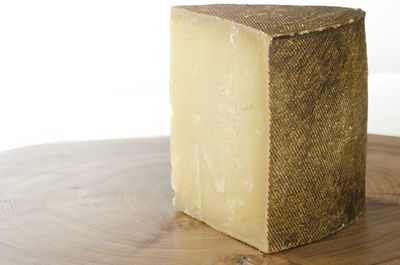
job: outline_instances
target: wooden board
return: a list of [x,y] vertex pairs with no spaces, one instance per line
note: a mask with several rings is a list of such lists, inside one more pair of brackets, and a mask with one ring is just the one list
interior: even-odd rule
[[63,143],[36,146],[0,153],[0,264],[139,264],[143,265],[234,264],[248,265],[267,264],[400,264],[400,138],[377,136],[369,136],[367,172],[367,210],[356,223],[333,236],[313,244],[270,255],[266,255],[240,242],[220,233],[174,209],[171,205],[172,191],[170,187],[169,145],[168,138],[160,138]]

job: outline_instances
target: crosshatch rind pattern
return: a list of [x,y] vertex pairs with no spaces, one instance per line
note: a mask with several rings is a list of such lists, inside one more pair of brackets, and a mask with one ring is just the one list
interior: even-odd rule
[[270,48],[270,108],[271,112],[270,139],[271,144],[268,213],[268,233],[269,251],[273,252],[319,240],[341,229],[355,220],[364,209],[365,199],[365,191],[367,108],[367,66],[364,19],[337,28],[289,37],[280,37],[273,39]]

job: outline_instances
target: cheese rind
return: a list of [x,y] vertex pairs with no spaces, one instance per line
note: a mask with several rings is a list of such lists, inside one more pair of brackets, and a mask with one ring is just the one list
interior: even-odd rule
[[343,228],[355,220],[363,211],[365,203],[365,186],[367,123],[367,67],[364,25],[364,20],[358,20],[346,25],[333,29],[301,35],[296,35],[290,38],[278,37],[273,39],[270,49],[270,106],[271,110],[270,139],[270,167],[268,223],[268,239],[270,251],[277,251],[319,240]]
[[211,5],[207,6],[184,6],[171,8],[171,102],[172,108],[171,131],[172,186],[175,192],[174,205],[179,209],[219,230],[268,253],[315,241],[334,233],[353,221],[363,210],[365,199],[364,177],[365,173],[367,93],[367,74],[363,12],[352,9],[320,7]]

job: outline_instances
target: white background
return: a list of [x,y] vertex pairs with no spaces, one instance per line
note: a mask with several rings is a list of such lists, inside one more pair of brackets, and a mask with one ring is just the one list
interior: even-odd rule
[[[160,1],[82,0],[50,1],[15,0],[0,2],[0,151],[17,147],[48,142],[93,139],[126,138],[169,134],[169,11],[170,5],[214,3],[210,1]],[[397,1],[238,1],[234,3],[250,3],[336,5],[362,8],[367,12],[366,23],[369,70],[369,132],[373,133],[400,136],[400,51],[399,22]],[[219,0],[219,4],[233,2]]]

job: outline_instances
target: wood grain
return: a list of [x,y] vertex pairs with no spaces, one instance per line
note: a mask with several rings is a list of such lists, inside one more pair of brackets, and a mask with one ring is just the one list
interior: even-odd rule
[[313,244],[270,255],[266,255],[240,242],[220,233],[174,209],[171,205],[172,191],[170,187],[169,145],[168,138],[160,138],[63,143],[29,147],[0,153],[0,264],[139,264],[143,265],[234,264],[248,265],[271,264],[400,264],[400,138],[369,135],[367,177],[367,193],[368,201],[366,211],[356,223],[333,236]]

